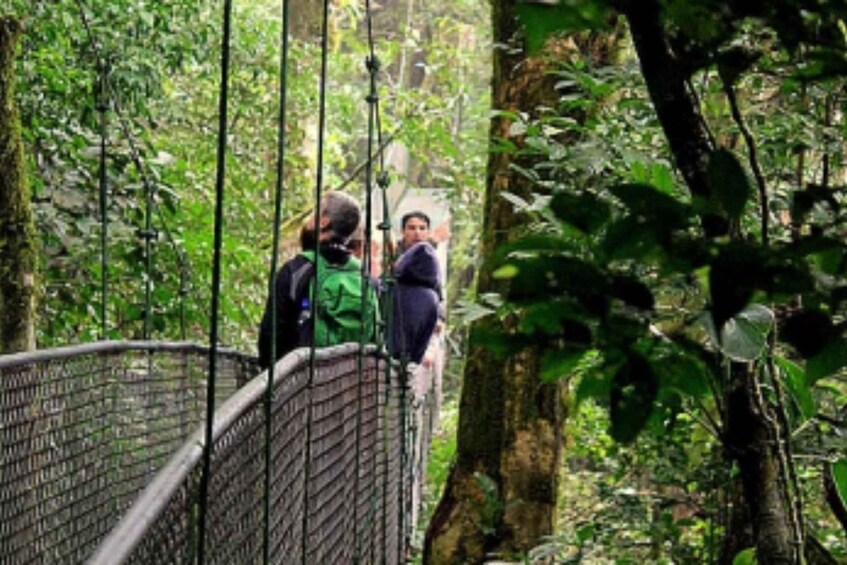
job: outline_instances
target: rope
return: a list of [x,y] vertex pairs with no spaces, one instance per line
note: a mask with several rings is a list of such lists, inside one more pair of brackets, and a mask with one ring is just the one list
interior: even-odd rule
[[282,0],[281,5],[282,17],[279,102],[278,115],[277,172],[274,209],[272,257],[268,284],[271,313],[270,366],[264,404],[265,433],[264,521],[263,544],[263,557],[266,564],[270,562],[270,533],[271,525],[270,504],[271,482],[271,429],[272,407],[272,389],[276,371],[276,346],[278,326],[277,298],[275,284],[275,279],[279,258],[279,246],[283,196],[287,89],[288,38],[289,18],[289,0]]
[[[320,263],[319,259],[320,247],[320,218],[323,182],[323,165],[326,118],[326,85],[328,54],[328,26],[329,0],[323,0],[323,6],[321,40],[321,66],[319,82],[319,117],[315,192],[314,229],[316,234],[314,246],[315,257],[313,281],[320,281]],[[301,559],[304,564],[310,563],[307,554],[309,531],[309,515],[308,511],[309,481],[311,466],[312,413],[312,399],[316,366],[315,355],[317,320],[317,300],[313,298],[310,302],[310,314],[312,323],[311,332],[311,341],[309,351],[309,372],[307,388],[309,401],[308,405],[305,452],[304,493],[304,511],[302,519],[302,542]]]
[[221,62],[221,72],[217,161],[213,264],[209,366],[209,375],[207,385],[205,438],[203,454],[203,470],[201,478],[199,503],[198,564],[205,565],[205,542],[212,443],[218,339],[218,314],[220,297],[223,200],[226,166],[228,91],[232,10],[232,0],[224,0],[223,32]]

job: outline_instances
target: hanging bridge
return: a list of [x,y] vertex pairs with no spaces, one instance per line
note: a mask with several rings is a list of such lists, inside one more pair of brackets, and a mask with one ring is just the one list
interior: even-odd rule
[[315,351],[312,364],[309,349],[296,350],[278,362],[271,387],[253,357],[222,349],[215,352],[218,369],[207,497],[201,494],[209,348],[187,343],[131,342],[99,343],[0,357],[0,436],[2,443],[0,489],[0,563],[249,563],[399,563],[405,560],[433,417],[434,395],[425,389],[412,390],[399,364],[386,362],[374,349],[348,344]]
[[[232,0],[224,0],[209,346],[151,341],[153,219],[158,216],[169,245],[177,252],[181,310],[190,266],[157,207],[154,183],[140,155],[109,78],[107,64],[81,0],[77,2],[97,64],[96,107],[100,115],[99,191],[101,224],[100,336],[108,336],[108,112],[114,113],[127,138],[131,158],[144,188],[144,228],[139,230],[145,263],[144,341],[108,341],[0,357],[0,565],[87,563],[100,565],[126,563],[405,563],[417,510],[430,435],[437,413],[437,396],[428,383],[410,382],[408,368],[386,358],[384,336],[391,335],[390,316],[378,339],[381,345],[346,344],[324,349],[302,348],[287,355],[270,371],[260,372],[255,357],[220,348],[218,328]],[[381,190],[383,249],[389,249],[391,229],[376,80],[380,65],[374,50],[370,2],[366,0],[368,95],[368,137],[364,197],[366,249],[370,249],[374,186]],[[279,138],[270,281],[277,269],[283,195],[288,44],[288,0],[282,0]],[[325,126],[328,0],[323,1],[315,203],[321,202]],[[384,254],[382,289],[391,289],[390,259]],[[362,265],[363,281],[372,270],[367,253]],[[183,340],[186,333],[184,315],[180,316]]]

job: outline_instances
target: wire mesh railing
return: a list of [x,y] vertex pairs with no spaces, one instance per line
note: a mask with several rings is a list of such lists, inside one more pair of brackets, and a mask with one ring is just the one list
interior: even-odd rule
[[[0,564],[47,563],[79,563],[90,557],[103,538],[204,417],[208,348],[186,343],[130,342],[104,342],[0,357],[0,551]],[[234,352],[220,351],[217,395],[223,400],[259,371],[253,358]]]
[[[426,446],[408,447],[430,437],[419,431],[432,407],[419,394],[407,394],[406,380],[395,364],[386,371],[386,362],[370,350],[359,367],[359,346],[351,344],[316,351],[314,375],[310,377],[309,350],[297,350],[278,362],[271,392],[270,492],[266,494],[263,476],[266,460],[263,396],[267,393],[267,371],[247,384],[221,406],[214,419],[204,555],[207,563],[261,563],[263,556],[263,498],[270,495],[270,560],[274,563],[399,563],[404,561],[411,527],[413,478],[420,479],[420,472],[412,471]],[[192,563],[198,553],[197,538],[203,430],[198,428],[147,488],[96,551],[92,564],[143,563]]]

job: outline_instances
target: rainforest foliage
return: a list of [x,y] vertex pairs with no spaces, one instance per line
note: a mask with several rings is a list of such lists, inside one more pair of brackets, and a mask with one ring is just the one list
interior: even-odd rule
[[[510,134],[495,144],[495,151],[518,151],[533,163],[518,171],[538,187],[533,198],[501,194],[534,220],[524,236],[505,245],[489,261],[495,277],[508,282],[507,292],[483,297],[473,316],[497,315],[510,332],[493,331],[482,339],[506,358],[530,344],[543,344],[542,380],[567,379],[580,412],[570,423],[578,433],[567,456],[564,486],[582,493],[565,495],[563,513],[571,517],[559,539],[536,552],[571,561],[604,558],[658,562],[827,562],[845,555],[845,501],[847,497],[843,436],[847,416],[845,294],[847,287],[843,96],[847,56],[847,7],[837,2],[669,2],[527,2],[517,6],[530,47],[542,51],[550,35],[587,33],[625,22],[631,33],[631,51],[626,63],[610,68],[563,61],[558,70],[559,104],[540,119],[528,119],[525,111],[513,111]],[[609,422],[605,432],[596,426],[600,415]]]
[[[108,177],[108,338],[141,338],[145,331],[148,255],[150,259],[151,337],[207,340],[221,41],[221,4],[204,0],[169,2],[120,1],[112,2],[15,0],[2,10],[22,17],[25,29],[18,66],[19,104],[30,163],[34,208],[43,250],[38,339],[40,347],[89,341],[100,336],[101,227],[98,182],[101,135],[100,109],[105,109]],[[480,20],[478,1],[419,5],[405,2],[373,7],[372,18],[376,53],[382,69],[378,78],[382,135],[413,149],[410,167],[389,173],[412,186],[447,188],[454,210],[454,246],[468,248],[477,236],[473,214],[481,199],[487,105],[485,21]],[[281,18],[280,1],[235,3],[230,86],[221,337],[225,343],[252,350],[266,292],[270,252],[277,153]],[[361,198],[364,192],[363,164],[366,160],[368,75],[364,59],[369,55],[364,3],[343,0],[330,2],[326,145],[324,187],[341,187]],[[299,4],[289,55],[283,222],[289,242],[314,199],[321,2]],[[472,259],[463,251],[456,268],[466,269]],[[146,253],[146,234],[150,234],[151,252]]]
[[[529,48],[542,51],[550,35],[603,33],[620,25],[632,32],[620,62],[608,67],[551,54],[557,103],[543,108],[495,108],[497,118],[509,120],[508,135],[488,142],[490,50],[507,48],[489,44],[490,5],[482,0],[373,2],[383,134],[409,148],[413,162],[399,174],[409,186],[449,188],[453,222],[450,301],[453,327],[487,316],[503,323],[479,340],[504,358],[530,345],[542,352],[540,379],[566,382],[571,392],[557,534],[530,554],[560,562],[774,562],[831,562],[847,559],[847,382],[847,244],[844,94],[847,75],[847,7],[833,0],[730,1],[687,2],[682,0],[525,2],[518,7]],[[16,90],[39,242],[37,341],[40,347],[144,335],[147,320],[154,339],[207,340],[220,56],[221,3],[204,0],[160,1],[11,0],[0,11],[23,19]],[[281,19],[278,1],[236,2],[233,42],[223,275],[222,340],[251,350],[267,287],[276,168]],[[331,0],[325,184],[362,196],[367,140],[367,25],[362,1]],[[292,39],[287,87],[284,218],[288,235],[311,206],[315,177],[320,10],[303,1]],[[470,301],[489,151],[520,154],[511,167],[538,189],[531,197],[500,193],[528,223],[524,234],[483,259],[509,290]],[[105,337],[101,335],[101,218],[98,181],[102,139],[107,147],[108,295]],[[482,476],[485,536],[494,536],[504,506]],[[764,509],[780,515],[773,531],[764,529],[756,518]],[[757,484],[755,469],[774,471]]]

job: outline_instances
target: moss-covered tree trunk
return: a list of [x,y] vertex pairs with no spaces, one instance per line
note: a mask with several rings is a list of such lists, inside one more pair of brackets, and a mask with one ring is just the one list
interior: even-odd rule
[[[776,420],[772,406],[758,395],[755,370],[749,365],[733,364],[729,381],[724,394],[727,411],[723,440],[728,451],[738,464],[754,533],[758,563],[770,565],[796,563],[799,557],[792,535],[794,528],[786,502],[785,482],[780,476],[779,453],[775,445],[771,422]],[[690,73],[674,53],[662,24],[660,3],[655,0],[626,4],[623,10],[630,25],[633,40],[654,107],[673,154],[675,162],[692,194],[708,199],[713,190],[709,183],[708,162],[713,150],[698,103],[686,85]],[[726,219],[716,216],[703,216],[702,221],[706,236],[723,235],[727,228]]]
[[11,17],[0,17],[0,354],[35,349],[34,327],[36,251],[35,244],[35,231],[32,216],[29,190],[27,184],[19,117],[14,98],[15,55],[21,31],[20,21]]
[[[488,318],[474,325],[471,330],[469,359],[465,370],[460,409],[457,448],[458,457],[427,533],[423,561],[430,563],[480,563],[488,552],[527,549],[543,535],[552,532],[559,458],[560,405],[558,388],[553,385],[541,385],[538,379],[539,354],[533,347],[503,360],[481,343],[487,331],[502,331],[496,320]],[[555,93],[550,78],[544,75],[549,68],[540,57],[527,59],[519,47],[512,0],[492,1],[495,44],[512,45],[517,49],[498,48],[493,53],[492,103],[496,109],[533,112],[540,105],[555,106]],[[516,156],[506,153],[493,153],[489,157],[482,254],[489,258],[495,249],[517,232],[523,221],[515,215],[512,205],[499,195],[505,190],[528,198],[532,189],[529,182],[508,168]],[[521,142],[510,134],[511,119],[502,116],[492,119],[491,136]],[[478,293],[502,290],[491,277],[490,270],[483,268],[478,285]]]
[[[424,549],[425,564],[481,563],[488,553],[508,554],[529,550],[553,531],[555,516],[564,406],[560,384],[543,384],[539,377],[541,352],[537,346],[529,346],[503,359],[486,346],[486,335],[515,331],[514,327],[504,327],[500,321],[489,316],[471,327],[469,356],[464,375],[460,407],[456,462],[427,532]],[[491,139],[508,139],[520,148],[524,144],[523,136],[512,133],[510,113],[524,113],[536,120],[542,108],[556,108],[559,99],[551,69],[556,62],[586,54],[608,58],[608,49],[593,49],[568,38],[549,41],[539,56],[526,57],[519,28],[514,12],[515,0],[493,0],[492,9],[495,48],[493,56],[492,102],[495,109],[508,112],[491,120]],[[541,189],[511,168],[515,164],[531,169],[532,163],[512,153],[494,152],[489,155],[481,253],[490,258],[496,248],[521,233],[528,219],[516,214],[512,205],[501,193],[508,192],[529,200]],[[489,266],[480,271],[477,293],[505,292],[504,282],[493,280]]]

